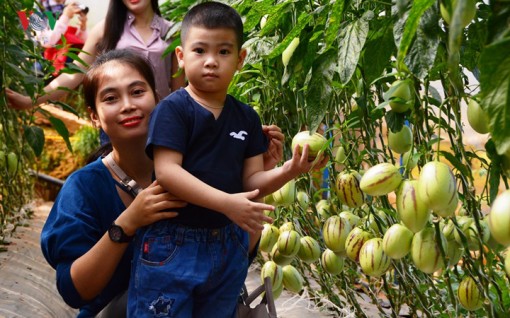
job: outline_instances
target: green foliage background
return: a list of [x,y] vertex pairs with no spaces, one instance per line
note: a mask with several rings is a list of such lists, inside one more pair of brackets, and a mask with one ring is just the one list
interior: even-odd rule
[[[476,18],[464,29],[460,23],[467,0],[460,0],[449,26],[440,17],[438,0],[350,1],[262,0],[258,1],[238,0],[229,2],[244,16],[246,44],[249,54],[245,66],[232,83],[230,92],[258,110],[264,123],[280,125],[287,137],[285,152],[290,157],[290,138],[303,129],[325,129],[332,145],[344,147],[347,154],[346,169],[361,170],[381,162],[397,162],[400,158],[385,145],[386,127],[396,132],[406,123],[412,127],[416,154],[420,167],[430,160],[441,157],[452,165],[465,213],[474,218],[478,228],[483,217],[482,204],[490,205],[498,193],[501,181],[508,189],[506,155],[510,156],[510,3],[505,0],[477,2]],[[468,314],[457,302],[455,292],[464,274],[475,277],[487,301],[473,316],[506,317],[510,306],[508,295],[508,279],[502,270],[502,250],[495,245],[484,249],[480,244],[479,259],[464,253],[462,266],[446,269],[440,277],[423,274],[408,261],[393,261],[393,274],[377,280],[362,275],[354,262],[346,261],[345,271],[337,276],[326,274],[320,267],[298,262],[292,263],[305,275],[311,296],[321,299],[327,298],[336,308],[351,307],[358,316],[366,316],[355,295],[354,286],[362,282],[363,289],[383,316],[396,316],[405,304],[411,306],[411,315],[454,317]],[[9,153],[15,153],[20,165],[11,173],[5,163],[0,166],[0,236],[4,235],[8,224],[15,224],[22,206],[31,199],[33,183],[29,170],[44,147],[44,133],[33,124],[34,111],[43,113],[67,142],[70,149],[69,134],[62,122],[38,108],[28,112],[14,112],[6,106],[5,87],[24,92],[33,98],[42,91],[45,78],[37,77],[33,70],[34,60],[42,61],[45,75],[51,73],[51,66],[41,60],[41,51],[31,39],[31,33],[21,28],[17,14],[19,10],[33,8],[33,1],[4,0],[0,3],[2,15],[0,34],[0,65],[1,69],[0,116],[0,165]],[[343,208],[333,192],[338,168],[333,160],[328,166],[329,176],[323,189],[311,175],[297,179],[298,188],[308,193],[311,199],[308,209],[295,205],[278,209],[277,222],[292,221],[300,225],[301,232],[321,240],[320,226],[315,222],[320,217],[313,205],[328,191],[335,207]],[[490,118],[490,138],[485,146],[488,160],[464,146],[460,104],[475,95]],[[374,233],[396,221],[395,211],[386,196],[367,199],[368,206],[353,211],[376,223]],[[415,97],[411,109],[405,113],[395,113],[387,108],[389,85],[399,78],[413,83]],[[196,1],[169,0],[161,6],[164,17],[177,22]],[[486,185],[481,193],[475,193],[471,164],[478,160],[487,171]],[[286,68],[282,61],[282,53],[296,36],[300,41]],[[384,310],[376,298],[381,289],[387,296],[392,309]],[[449,152],[439,148],[440,141],[450,142]],[[479,88],[469,82],[468,71],[476,77]],[[176,40],[166,51],[171,52],[180,41]],[[178,34],[178,23],[169,36]],[[430,225],[438,227],[438,220],[433,220]],[[335,150],[329,149],[332,159]],[[74,110],[63,103],[66,110]]]

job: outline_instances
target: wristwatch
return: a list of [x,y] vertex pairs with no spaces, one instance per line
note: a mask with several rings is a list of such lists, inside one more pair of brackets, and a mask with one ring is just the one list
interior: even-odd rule
[[136,235],[130,236],[126,235],[124,231],[121,226],[117,225],[113,222],[108,230],[108,233],[110,238],[113,242],[120,243],[124,243],[131,242],[135,236]]

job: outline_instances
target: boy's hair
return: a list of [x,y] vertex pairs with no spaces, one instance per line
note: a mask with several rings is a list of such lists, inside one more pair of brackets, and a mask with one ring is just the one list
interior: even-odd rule
[[142,56],[132,51],[125,49],[121,49],[117,50],[111,50],[98,56],[85,75],[83,82],[83,88],[85,104],[94,111],[96,111],[96,96],[98,92],[98,89],[103,77],[103,65],[111,61],[115,61],[123,65],[127,65],[140,73],[140,74],[148,83],[157,102],[158,98],[156,91],[156,87],[154,73],[151,64]]
[[188,11],[183,20],[181,28],[181,41],[184,46],[185,44],[187,33],[191,27],[201,27],[209,29],[214,29],[225,28],[233,30],[235,32],[239,50],[243,44],[243,23],[241,18],[237,11],[231,7],[225,4],[217,2],[204,2],[193,7]]

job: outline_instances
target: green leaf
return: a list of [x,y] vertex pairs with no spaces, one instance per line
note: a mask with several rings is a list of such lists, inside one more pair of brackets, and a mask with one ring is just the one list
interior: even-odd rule
[[53,127],[64,140],[66,144],[68,149],[72,152],[72,148],[69,137],[69,132],[63,121],[55,117],[51,116],[48,119],[52,125]]
[[393,132],[397,132],[401,130],[405,122],[405,117],[403,114],[395,112],[391,110],[390,110],[385,114],[385,118],[388,128]]
[[501,168],[501,159],[496,150],[496,147],[493,139],[492,138],[487,141],[485,145],[486,152],[488,157],[491,161],[491,165],[489,171],[489,196],[490,198],[489,203],[491,204],[496,197],[499,191],[499,185],[501,178],[502,173]]
[[78,117],[80,117],[80,115],[76,109],[75,109],[71,106],[66,103],[60,101],[56,101],[50,100],[49,102],[51,103],[59,106],[62,107],[63,110],[71,113],[77,116]]
[[341,28],[342,16],[344,12],[345,2],[339,0],[332,3],[328,17],[327,28],[325,28],[325,35],[324,39],[326,43],[326,49],[329,49],[338,37],[338,32]]
[[436,2],[436,0],[416,0],[412,2],[412,6],[403,31],[402,36],[399,47],[397,57],[397,63],[399,71],[401,68],[400,66],[404,64],[404,59],[406,55],[418,28],[421,17],[426,10]]
[[[259,22],[262,16],[270,12],[275,12],[274,0],[265,0],[258,2],[253,2],[247,13],[244,25],[244,30],[248,31],[254,29]],[[282,7],[281,4],[276,7]],[[248,3],[250,2],[245,2]]]
[[438,20],[438,15],[436,7],[432,7],[425,11],[420,21],[419,26],[416,32],[416,37],[404,60],[410,71],[417,77],[422,80],[427,77],[430,69],[434,64],[436,57],[437,51],[440,41],[440,35],[441,31],[437,22]]
[[452,166],[456,168],[459,172],[461,174],[465,176],[469,176],[471,175],[470,171],[472,171],[466,167],[460,160],[451,153],[446,151],[441,151],[438,152],[453,165]]
[[356,69],[361,52],[366,40],[369,28],[369,24],[368,20],[369,16],[366,12],[363,17],[349,24],[342,32],[341,39],[339,44],[338,61],[340,80],[342,84],[347,84],[350,80]]
[[330,106],[330,102],[333,100],[332,95],[333,92],[331,82],[335,71],[336,61],[336,56],[333,52],[329,51],[315,60],[317,64],[312,67],[312,74],[306,96],[306,106],[307,122],[310,127],[310,131],[315,132],[326,114]]
[[383,74],[385,68],[389,66],[391,57],[395,50],[395,46],[392,31],[392,21],[388,19],[386,20],[375,20],[374,23],[370,25],[370,30],[368,38],[363,51],[363,59],[364,74],[366,81],[370,83]]
[[490,45],[486,47],[481,56],[480,61],[480,70],[481,76],[480,80],[482,97],[481,104],[482,108],[486,111],[490,119],[490,132],[496,146],[498,153],[502,154],[510,151],[510,53],[510,38],[506,38]]
[[43,150],[45,141],[45,138],[43,129],[37,126],[24,126],[24,136],[26,140],[30,146],[33,150],[36,156],[39,157],[41,154]]
[[460,64],[460,50],[462,41],[462,37],[464,28],[462,24],[462,18],[463,12],[467,10],[468,2],[470,1],[457,1],[457,5],[455,7],[449,27],[448,40],[448,69],[450,73],[449,79],[454,88],[456,89],[459,95],[463,93],[463,85],[461,77]]
[[73,74],[80,73],[85,74],[86,71],[81,68],[75,64],[73,63],[66,63],[64,68],[60,71],[63,73],[69,74]]

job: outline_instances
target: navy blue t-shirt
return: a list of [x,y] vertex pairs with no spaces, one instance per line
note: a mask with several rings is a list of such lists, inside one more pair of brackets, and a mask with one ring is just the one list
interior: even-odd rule
[[[262,131],[261,122],[256,112],[249,106],[240,102],[228,94],[224,107],[217,120],[213,114],[195,101],[185,89],[181,89],[168,96],[159,103],[151,114],[146,152],[149,157],[153,159],[153,146],[160,146],[176,150],[183,154],[183,168],[202,181],[215,188],[228,193],[235,193],[244,192],[242,178],[244,161],[248,158],[264,153],[267,149],[268,142]],[[168,221],[192,227],[215,228],[222,227],[232,222],[227,217],[218,212],[194,205],[189,203],[186,207],[178,210],[179,216]]]

